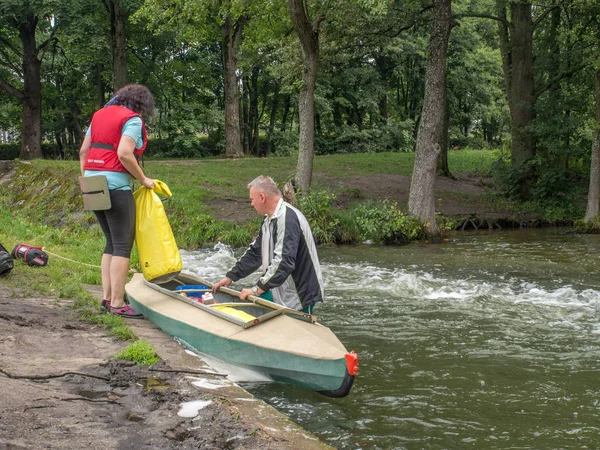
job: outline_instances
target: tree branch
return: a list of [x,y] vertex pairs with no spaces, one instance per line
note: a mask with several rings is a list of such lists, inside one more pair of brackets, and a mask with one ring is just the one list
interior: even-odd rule
[[533,26],[534,28],[551,12],[560,7],[557,5],[553,5],[553,6],[549,8],[545,11],[533,22]]
[[23,102],[25,97],[25,95],[24,91],[19,90],[15,88],[11,85],[0,79],[0,88],[9,94],[17,98],[19,101]]
[[0,36],[0,43],[5,44],[3,45],[7,47],[18,56],[22,59],[23,55],[19,48],[14,46],[10,41],[2,36]]
[[320,15],[313,21],[312,26],[313,32],[316,34],[318,34],[321,22],[325,20],[325,15]]
[[58,21],[52,29],[50,35],[47,40],[42,43],[37,47],[37,51],[38,53],[41,51],[40,61],[43,60],[46,51],[51,42],[55,39],[57,28],[58,30]]
[[544,86],[534,92],[534,98],[536,99],[542,94],[549,89],[555,84],[565,78],[569,77],[586,67],[586,64],[583,63],[576,66],[570,71],[559,74],[552,79],[547,82]]
[[0,60],[0,64],[8,68],[22,77],[22,72],[20,68],[10,61],[10,55],[7,54],[4,50],[5,49],[0,49],[0,53],[3,57],[4,55],[4,60]]

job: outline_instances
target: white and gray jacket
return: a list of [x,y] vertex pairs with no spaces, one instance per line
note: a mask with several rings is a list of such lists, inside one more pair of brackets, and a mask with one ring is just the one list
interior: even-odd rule
[[226,275],[234,281],[244,278],[260,268],[264,271],[256,285],[264,291],[271,290],[274,302],[292,309],[299,310],[324,300],[324,285],[315,243],[307,220],[301,212],[281,199],[271,217],[265,215],[259,234],[236,264]]

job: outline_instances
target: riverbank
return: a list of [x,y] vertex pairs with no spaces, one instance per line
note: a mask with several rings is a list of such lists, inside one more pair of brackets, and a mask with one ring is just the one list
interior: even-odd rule
[[[300,206],[311,224],[315,237],[320,244],[356,244],[366,241],[388,244],[403,243],[422,238],[419,223],[406,216],[414,155],[403,153],[331,155],[315,157],[311,195],[300,198]],[[144,170],[150,176],[166,182],[174,195],[164,203],[179,248],[192,249],[220,242],[239,247],[247,245],[258,230],[260,221],[247,198],[247,183],[259,174],[270,174],[281,186],[294,175],[295,161],[293,157],[247,158],[239,160],[164,160],[146,161]],[[465,151],[450,152],[452,177],[437,176],[435,187],[436,209],[440,230],[499,229],[556,225],[569,225],[582,214],[583,208],[574,205],[567,210],[555,206],[546,208],[536,204],[511,202],[494,195],[490,176],[492,164],[498,157],[494,151]],[[80,190],[77,181],[79,166],[76,161],[36,161],[29,163],[12,163],[12,170],[0,169],[0,183],[3,187],[0,201],[11,209],[27,210],[26,217],[31,221],[60,228],[69,233],[77,233],[83,229],[95,232],[97,225],[92,214],[83,212]]]
[[[203,361],[185,351],[180,345],[149,322],[144,320],[127,322],[137,337],[151,343],[162,361],[149,368],[112,358],[130,342],[116,340],[104,329],[78,320],[68,300],[56,301],[45,296],[22,296],[22,290],[3,288],[0,292],[0,327],[2,331],[0,338],[0,448],[23,449],[35,448],[92,449],[122,448],[187,449],[323,449],[330,448],[270,406],[258,400],[205,365]],[[86,287],[98,299],[100,290],[95,286]]]

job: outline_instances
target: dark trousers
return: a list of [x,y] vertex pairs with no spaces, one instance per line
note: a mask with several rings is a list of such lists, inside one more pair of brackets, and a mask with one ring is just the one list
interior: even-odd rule
[[129,258],[131,253],[135,236],[135,223],[136,215],[134,198],[131,190],[110,190],[111,208],[108,210],[94,212],[105,235],[106,239],[106,244],[104,253],[114,256]]

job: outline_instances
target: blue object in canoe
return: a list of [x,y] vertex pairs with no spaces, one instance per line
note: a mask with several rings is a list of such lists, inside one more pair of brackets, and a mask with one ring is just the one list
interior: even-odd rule
[[175,288],[176,291],[181,291],[185,293],[188,297],[197,298],[202,298],[203,293],[208,292],[211,290],[207,285],[180,285]]

